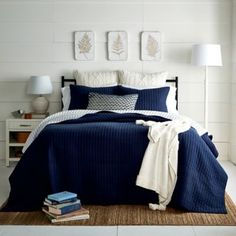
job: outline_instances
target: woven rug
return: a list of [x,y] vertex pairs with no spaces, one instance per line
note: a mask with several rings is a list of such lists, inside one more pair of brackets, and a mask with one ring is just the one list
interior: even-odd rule
[[[120,225],[204,225],[208,226],[213,225],[221,225],[229,226],[236,225],[236,207],[228,195],[226,195],[227,214],[217,214],[195,213],[191,213],[169,208],[165,211],[155,211],[149,210],[148,206],[134,205],[122,205],[100,206],[92,206],[94,205],[83,206],[90,210],[90,220],[83,220],[59,223],[56,224],[65,225],[90,225],[97,226]],[[40,212],[0,212],[0,225],[52,225],[48,219],[44,213],[39,211]]]

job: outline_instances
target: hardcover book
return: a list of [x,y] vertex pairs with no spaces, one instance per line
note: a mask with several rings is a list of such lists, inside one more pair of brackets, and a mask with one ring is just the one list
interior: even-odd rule
[[58,219],[51,219],[51,222],[54,223],[64,222],[68,221],[83,220],[89,219],[89,215],[87,214],[84,215],[74,216],[66,218]]
[[70,192],[66,191],[62,191],[64,192],[60,192],[48,195],[47,198],[48,200],[60,202],[67,200],[70,200],[77,197],[77,194],[75,193]]
[[76,196],[75,198],[73,198],[65,200],[58,202],[59,201],[50,200],[47,198],[45,198],[44,203],[44,205],[56,205],[64,203],[69,203],[74,202],[78,200]]
[[82,207],[78,210],[62,215],[57,215],[50,212],[48,210],[46,207],[43,207],[42,210],[44,212],[48,215],[52,217],[52,218],[59,219],[70,218],[68,217],[83,215],[89,215],[89,210]]
[[53,206],[48,206],[48,211],[52,213],[57,215],[61,215],[71,212],[75,211],[80,209],[81,207],[80,201],[76,202],[75,202],[65,206],[59,207],[61,208],[56,208]]
[[49,113],[47,112],[48,113],[41,114],[35,113],[31,113],[32,120],[33,119],[43,119],[47,117],[48,115],[49,117]]
[[68,206],[76,204],[81,204],[80,200],[78,198],[76,201],[64,203],[54,204],[53,205],[46,203],[43,204],[46,205],[46,206],[58,209],[61,209]]
[[42,210],[42,211],[46,213],[46,215],[50,220],[53,223],[63,222],[67,221],[80,220],[89,219],[89,211],[87,209],[83,208],[81,208],[81,209],[67,214],[61,215],[56,215],[50,212],[45,208],[47,207],[43,207]]

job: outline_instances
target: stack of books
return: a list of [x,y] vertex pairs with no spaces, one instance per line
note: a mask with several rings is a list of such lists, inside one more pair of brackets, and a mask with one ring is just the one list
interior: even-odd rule
[[42,114],[36,113],[31,113],[32,120],[33,119],[43,119],[49,116],[49,113],[47,112],[45,113],[40,113]]
[[45,197],[44,203],[44,207],[43,205],[42,211],[46,213],[47,217],[49,218],[52,223],[56,223],[60,222],[69,221],[80,220],[89,219],[89,211],[81,206],[81,202],[80,201],[77,197],[76,193],[69,192],[67,191],[57,193],[48,195],[46,199]]

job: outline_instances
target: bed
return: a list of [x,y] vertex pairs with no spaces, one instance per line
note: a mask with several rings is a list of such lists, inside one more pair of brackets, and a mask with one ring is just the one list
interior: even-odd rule
[[[24,154],[9,178],[11,189],[9,197],[3,211],[31,211],[41,209],[43,201],[48,194],[65,190],[77,193],[83,204],[99,204],[103,205],[116,204],[139,204],[158,203],[159,199],[157,192],[136,185],[136,180],[140,170],[146,150],[150,141],[148,137],[149,126],[137,125],[137,119],[146,122],[150,121],[158,123],[175,121],[183,118],[177,111],[178,104],[177,99],[178,77],[167,81],[166,74],[160,73],[153,75],[146,75],[145,80],[138,74],[133,75],[127,72],[121,72],[121,84],[115,84],[117,77],[113,74],[103,75],[100,84],[94,84],[92,77],[99,78],[93,74],[89,78],[93,85],[85,86],[84,81],[80,80],[79,85],[71,84],[69,88],[71,98],[68,103],[65,93],[63,102],[64,106],[63,111],[52,115],[44,120],[28,139],[24,148]],[[190,123],[190,128],[178,134],[177,181],[169,204],[173,207],[193,212],[226,213],[225,202],[225,188],[227,180],[227,176],[217,160],[218,153],[212,141],[212,137],[195,122],[188,118],[184,117]],[[175,85],[173,103],[169,104],[170,87],[166,86],[166,81]],[[63,76],[62,81],[63,88],[66,83],[75,83],[75,80],[66,80]],[[82,78],[88,81],[88,74]],[[145,84],[149,76],[149,86]],[[157,84],[156,77],[162,81]]]

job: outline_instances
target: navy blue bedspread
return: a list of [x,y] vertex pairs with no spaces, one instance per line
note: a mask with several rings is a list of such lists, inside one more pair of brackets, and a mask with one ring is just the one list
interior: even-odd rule
[[[9,178],[11,189],[7,204],[1,211],[29,211],[41,209],[44,198],[51,193],[65,190],[77,193],[83,204],[145,204],[151,202],[158,203],[158,195],[152,191],[144,189],[135,185],[136,180],[148,142],[147,134],[148,128],[134,124],[137,119],[160,121],[166,121],[166,119],[158,116],[148,116],[136,114],[96,113],[88,115],[76,120],[72,120],[57,124],[48,125],[26,151]],[[226,213],[224,197],[227,178],[226,174],[216,159],[218,153],[207,134],[201,137],[197,133],[195,129],[191,129],[179,135],[178,177],[176,187],[170,203],[173,207],[195,212]]]

